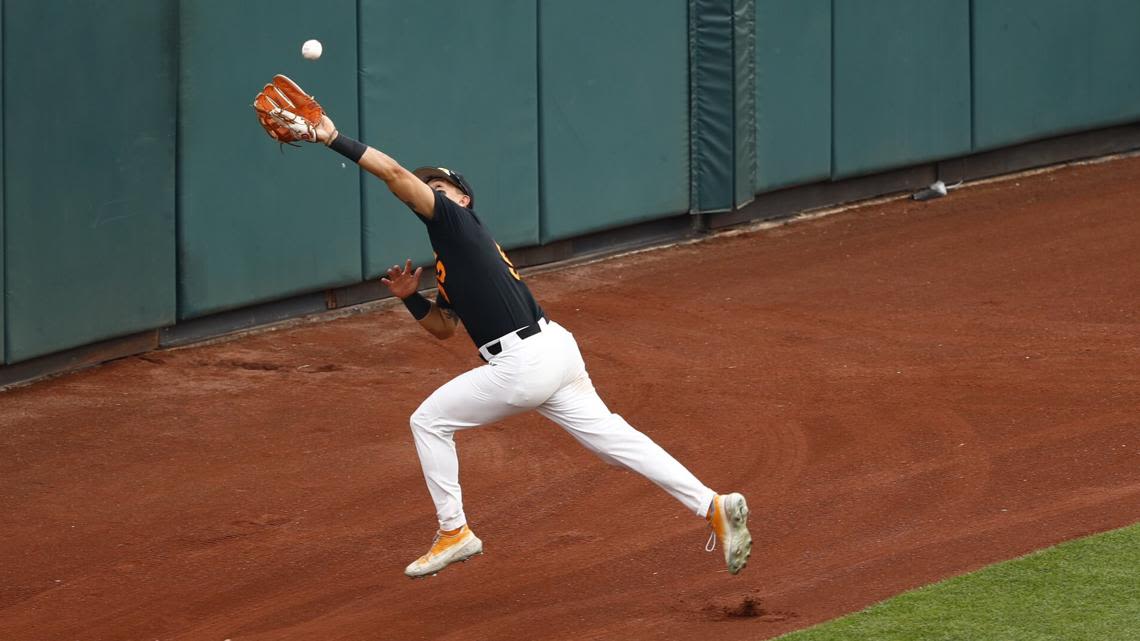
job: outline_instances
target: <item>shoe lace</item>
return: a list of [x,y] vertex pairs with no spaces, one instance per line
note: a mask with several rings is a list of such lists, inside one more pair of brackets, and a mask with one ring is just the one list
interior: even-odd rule
[[706,542],[705,551],[710,552],[714,551],[716,547],[717,535],[714,529],[710,534],[708,541]]
[[[448,547],[456,544],[455,542],[459,540],[461,532],[449,535],[437,530],[429,554],[432,554],[441,552]],[[443,541],[446,539],[450,541]]]
[[424,556],[429,556],[436,552],[439,543],[442,537],[442,533],[437,531],[433,538],[433,542],[429,550]]

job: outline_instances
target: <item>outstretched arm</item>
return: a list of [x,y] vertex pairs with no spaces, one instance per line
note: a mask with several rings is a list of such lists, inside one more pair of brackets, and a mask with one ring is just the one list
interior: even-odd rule
[[445,339],[454,334],[459,319],[453,310],[441,307],[435,303],[430,302],[417,293],[422,267],[412,270],[412,263],[409,258],[402,270],[397,264],[387,270],[387,277],[381,279],[382,283],[388,287],[392,294],[402,299],[409,310],[422,326],[437,338]]
[[[430,187],[388,155],[372,147],[367,147],[357,162],[360,167],[384,181],[392,193],[419,214],[429,219],[434,217],[435,195]],[[340,136],[333,122],[327,115],[323,115],[321,121],[315,128],[317,140],[331,147]]]

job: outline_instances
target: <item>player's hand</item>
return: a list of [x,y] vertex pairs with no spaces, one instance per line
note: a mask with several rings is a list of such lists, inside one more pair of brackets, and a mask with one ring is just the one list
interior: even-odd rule
[[409,258],[402,270],[397,264],[387,270],[387,277],[382,277],[381,282],[390,290],[393,295],[403,299],[417,293],[419,281],[423,268],[419,267],[412,271],[412,262]]
[[322,114],[321,119],[314,128],[317,141],[327,145],[337,132],[335,125],[331,119],[326,114]]

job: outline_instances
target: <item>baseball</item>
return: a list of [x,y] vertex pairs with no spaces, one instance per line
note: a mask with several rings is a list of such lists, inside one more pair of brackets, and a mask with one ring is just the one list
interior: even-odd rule
[[311,60],[316,60],[322,55],[323,47],[321,43],[315,39],[311,39],[304,42],[301,49],[302,56],[306,59]]

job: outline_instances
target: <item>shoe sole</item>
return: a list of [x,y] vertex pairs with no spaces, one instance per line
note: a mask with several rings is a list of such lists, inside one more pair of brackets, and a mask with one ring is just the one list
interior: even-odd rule
[[746,501],[742,495],[737,494],[739,501],[733,501],[734,505],[729,509],[730,534],[729,538],[731,542],[725,541],[726,545],[732,545],[728,555],[727,564],[730,574],[737,574],[745,568],[751,553],[752,545],[752,538],[747,526],[747,520],[749,513]]
[[464,562],[472,557],[483,553],[483,545],[481,540],[474,536],[472,539],[459,548],[453,556],[437,567],[434,567],[413,573],[409,573],[405,570],[405,574],[411,578],[422,578],[436,575],[450,564],[460,562]]

